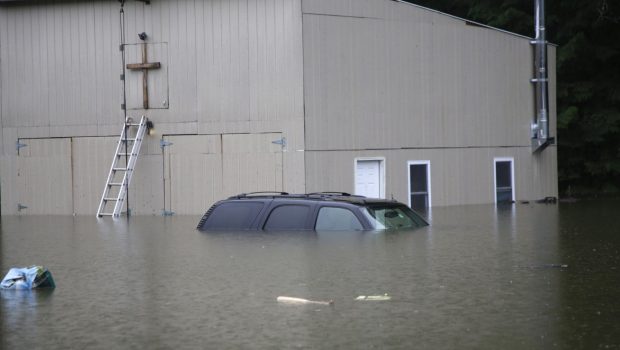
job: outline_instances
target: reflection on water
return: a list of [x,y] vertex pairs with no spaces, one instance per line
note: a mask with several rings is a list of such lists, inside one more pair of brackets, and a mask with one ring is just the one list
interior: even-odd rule
[[[210,348],[468,348],[475,349],[620,348],[619,312],[619,232],[615,224],[620,202],[598,202],[552,205],[467,206],[432,209],[431,226],[403,233],[317,232],[264,233],[256,232],[203,233],[194,230],[199,217],[133,217],[128,220],[96,220],[90,217],[2,217],[0,240],[0,275],[13,266],[45,265],[52,272],[58,288],[52,291],[0,291],[0,348]],[[335,300],[334,306],[313,305],[295,306],[277,304],[276,296],[287,296],[318,300]],[[386,293],[393,298],[389,301],[355,301],[358,295],[378,295]]]

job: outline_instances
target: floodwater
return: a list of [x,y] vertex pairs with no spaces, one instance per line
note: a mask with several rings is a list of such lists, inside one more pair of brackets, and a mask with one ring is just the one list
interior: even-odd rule
[[[91,217],[2,217],[0,239],[0,275],[15,266],[43,265],[51,270],[58,288],[50,291],[0,291],[0,348],[177,349],[285,348],[340,349],[616,349],[620,348],[620,201],[585,201],[568,204],[517,204],[497,208],[492,205],[436,208],[429,214],[432,226],[409,232],[391,233],[349,232],[327,233],[205,233],[194,230],[199,217],[133,217],[116,221]],[[277,296],[334,301],[333,306],[278,304]],[[358,295],[385,295],[392,297],[386,301],[356,301]]]

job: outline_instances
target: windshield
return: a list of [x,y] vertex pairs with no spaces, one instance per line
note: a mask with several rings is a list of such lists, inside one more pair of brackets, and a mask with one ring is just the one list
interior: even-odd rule
[[385,203],[368,205],[362,211],[370,222],[374,229],[379,230],[404,229],[410,229],[429,225],[423,218],[406,206],[397,204]]

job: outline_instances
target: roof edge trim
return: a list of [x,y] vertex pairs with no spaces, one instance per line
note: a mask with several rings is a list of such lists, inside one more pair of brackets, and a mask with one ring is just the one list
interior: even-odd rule
[[[529,40],[533,40],[535,38],[516,33],[506,30],[484,24],[478,22],[463,18],[453,15],[429,8],[402,0],[391,0],[391,1],[408,5],[423,9],[427,11],[433,12],[459,20],[469,24],[497,31],[514,36],[525,39]],[[551,43],[547,43],[551,45],[556,46],[558,45]]]

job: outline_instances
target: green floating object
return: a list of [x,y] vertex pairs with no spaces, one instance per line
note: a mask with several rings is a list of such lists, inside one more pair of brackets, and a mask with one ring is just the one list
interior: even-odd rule
[[369,301],[384,301],[391,300],[391,295],[390,297],[387,293],[383,295],[372,295],[366,296],[362,295],[358,296],[355,300]]

